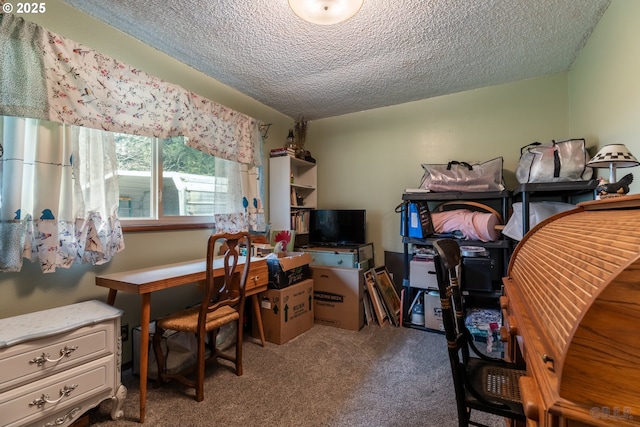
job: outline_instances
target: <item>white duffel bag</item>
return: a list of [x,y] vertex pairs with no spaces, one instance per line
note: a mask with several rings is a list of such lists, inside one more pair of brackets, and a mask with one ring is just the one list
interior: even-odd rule
[[585,139],[572,139],[558,142],[554,141],[550,144],[544,145],[538,142],[533,143],[521,148],[521,154],[518,166],[516,170],[516,177],[519,183],[562,182],[587,180],[591,179],[593,172],[592,168],[586,165],[590,158],[585,146]]

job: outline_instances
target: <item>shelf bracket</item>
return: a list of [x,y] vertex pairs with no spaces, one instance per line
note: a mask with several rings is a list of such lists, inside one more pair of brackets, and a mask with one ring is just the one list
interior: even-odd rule
[[259,128],[262,133],[263,131],[262,137],[263,139],[267,139],[267,135],[270,127],[272,124],[273,123],[263,123],[259,125]]

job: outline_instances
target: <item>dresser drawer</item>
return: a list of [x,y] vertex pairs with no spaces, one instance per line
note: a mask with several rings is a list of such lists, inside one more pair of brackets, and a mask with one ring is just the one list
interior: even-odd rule
[[0,392],[24,384],[32,382],[60,371],[115,352],[114,320],[95,325],[87,326],[68,333],[55,335],[27,342],[0,350]]
[[246,286],[246,292],[250,291],[257,288],[266,287],[268,283],[268,268],[266,260],[261,260],[256,262],[252,261],[248,275]]
[[17,424],[23,427],[43,427],[66,426],[70,425],[84,415],[84,413],[96,406],[90,402],[80,402],[82,403],[72,405],[71,407],[45,414],[41,419],[39,418],[27,424]]
[[[116,378],[115,359],[109,355],[102,358],[54,375],[34,383],[30,383],[4,393],[0,395],[0,425],[9,427],[25,425],[55,414],[64,413],[72,409],[74,405],[82,407],[86,401],[94,396],[106,393],[113,390]],[[43,425],[43,421],[39,421],[39,425]]]
[[357,257],[355,253],[343,252],[319,251],[309,251],[313,259],[312,265],[339,267],[345,267],[352,268],[356,267]]

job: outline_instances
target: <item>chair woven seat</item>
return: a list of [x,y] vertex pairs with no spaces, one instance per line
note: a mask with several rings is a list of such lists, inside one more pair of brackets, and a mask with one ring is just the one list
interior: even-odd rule
[[[157,320],[157,325],[161,328],[167,330],[175,330],[196,333],[197,329],[199,312],[198,306],[187,309]],[[210,330],[217,329],[226,324],[239,319],[239,313],[231,307],[225,306],[214,312],[207,314],[205,330]]]
[[517,370],[495,366],[484,366],[482,375],[484,392],[488,394],[496,397],[514,402],[521,402],[520,392],[518,382],[520,377],[524,376],[526,372],[522,370]]

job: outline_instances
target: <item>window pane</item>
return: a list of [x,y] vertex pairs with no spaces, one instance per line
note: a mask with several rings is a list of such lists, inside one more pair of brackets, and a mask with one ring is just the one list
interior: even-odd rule
[[153,218],[154,187],[152,177],[153,153],[153,144],[156,138],[124,134],[116,134],[115,138],[120,194],[120,201],[118,214],[120,218]]
[[215,157],[185,145],[183,137],[162,139],[163,167],[163,179],[162,216],[213,216],[216,185],[215,168]]

